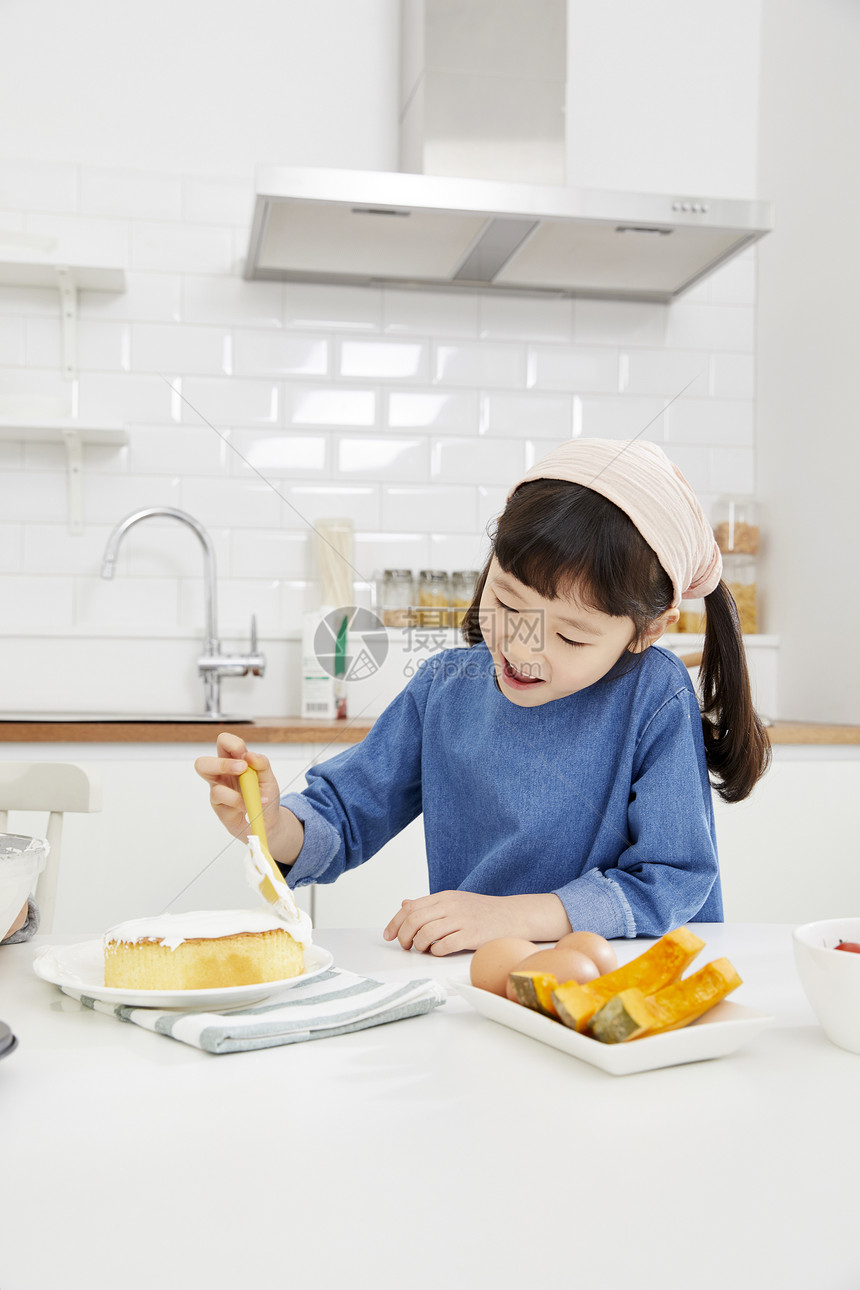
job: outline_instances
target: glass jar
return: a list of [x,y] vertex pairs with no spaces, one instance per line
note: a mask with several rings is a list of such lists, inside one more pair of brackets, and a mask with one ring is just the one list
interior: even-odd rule
[[677,629],[680,633],[697,634],[703,634],[705,630],[705,604],[704,599],[681,600],[679,607],[679,617]]
[[719,499],[716,505],[714,515],[714,532],[717,543],[723,554],[746,555],[756,555],[759,550],[760,534],[757,503],[751,497],[733,497],[727,496]]
[[465,613],[474,599],[476,585],[480,574],[476,571],[453,571],[451,578],[449,626],[459,628],[462,624]]
[[419,575],[417,605],[417,622],[419,626],[434,629],[444,628],[448,625],[449,579],[446,571],[434,570],[422,570]]
[[726,554],[723,558],[723,579],[734,599],[738,612],[741,630],[744,634],[752,634],[758,631],[756,560],[750,555]]
[[404,627],[412,625],[414,618],[412,609],[413,601],[413,576],[411,570],[395,569],[384,570],[382,583],[381,598],[382,621],[385,626]]

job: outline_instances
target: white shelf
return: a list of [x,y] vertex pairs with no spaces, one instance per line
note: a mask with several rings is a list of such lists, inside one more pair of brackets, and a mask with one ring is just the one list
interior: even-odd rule
[[[61,320],[63,377],[73,382],[77,377],[77,295],[79,290],[124,291],[126,286],[125,270],[117,267],[73,264],[43,259],[0,258],[0,286],[48,288],[58,291]],[[82,452],[84,445],[93,444],[121,446],[127,442],[127,432],[118,428],[86,426],[72,421],[36,422],[30,423],[0,418],[0,440],[63,443],[66,450],[70,533],[79,534],[83,531]]]
[[61,276],[77,289],[84,289],[121,292],[126,288],[125,269],[103,266],[87,266],[45,261],[31,261],[2,259],[0,263],[0,285],[24,287],[58,288]]
[[121,446],[128,442],[127,430],[117,428],[88,426],[71,421],[41,422],[28,423],[18,420],[0,418],[0,440],[8,441],[59,443],[67,442],[71,438],[77,437],[82,444],[116,445]]
[[52,288],[58,291],[60,304],[63,354],[63,376],[70,381],[77,378],[76,332],[77,328],[77,292],[82,289],[121,292],[126,289],[125,269],[106,266],[90,266],[43,260],[1,259],[0,264],[0,286]]
[[83,532],[83,492],[82,488],[83,450],[84,445],[123,446],[128,442],[128,433],[123,429],[111,427],[87,426],[72,421],[42,422],[27,423],[20,421],[0,419],[0,441],[56,443],[65,445],[68,489],[68,520],[70,533],[78,535]]

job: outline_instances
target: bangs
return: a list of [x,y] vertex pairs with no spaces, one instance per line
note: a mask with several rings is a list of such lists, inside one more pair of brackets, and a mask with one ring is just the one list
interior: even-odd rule
[[584,486],[564,481],[539,479],[518,487],[498,522],[494,552],[501,568],[546,600],[569,599],[614,617],[630,617],[639,628],[670,606],[673,596],[672,585],[656,556],[627,515],[605,497]]

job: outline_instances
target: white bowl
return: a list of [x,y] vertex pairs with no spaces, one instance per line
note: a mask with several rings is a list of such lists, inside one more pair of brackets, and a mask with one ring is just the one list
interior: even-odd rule
[[19,835],[0,833],[0,941],[4,938],[17,917],[34,887],[39,874],[44,869],[50,845],[45,840]]
[[853,1053],[860,1053],[860,954],[834,949],[840,941],[860,942],[860,917],[823,920],[796,927],[793,935],[796,966],[805,993],[827,1037],[835,1044]]

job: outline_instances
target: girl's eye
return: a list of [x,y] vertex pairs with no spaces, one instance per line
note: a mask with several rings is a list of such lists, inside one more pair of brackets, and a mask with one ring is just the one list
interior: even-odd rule
[[570,646],[579,648],[580,647],[584,647],[585,643],[571,640],[565,637],[559,633],[559,637],[562,641]]
[[517,613],[517,611],[506,605],[502,602],[495,592],[494,595],[498,605],[504,610],[509,613]]

